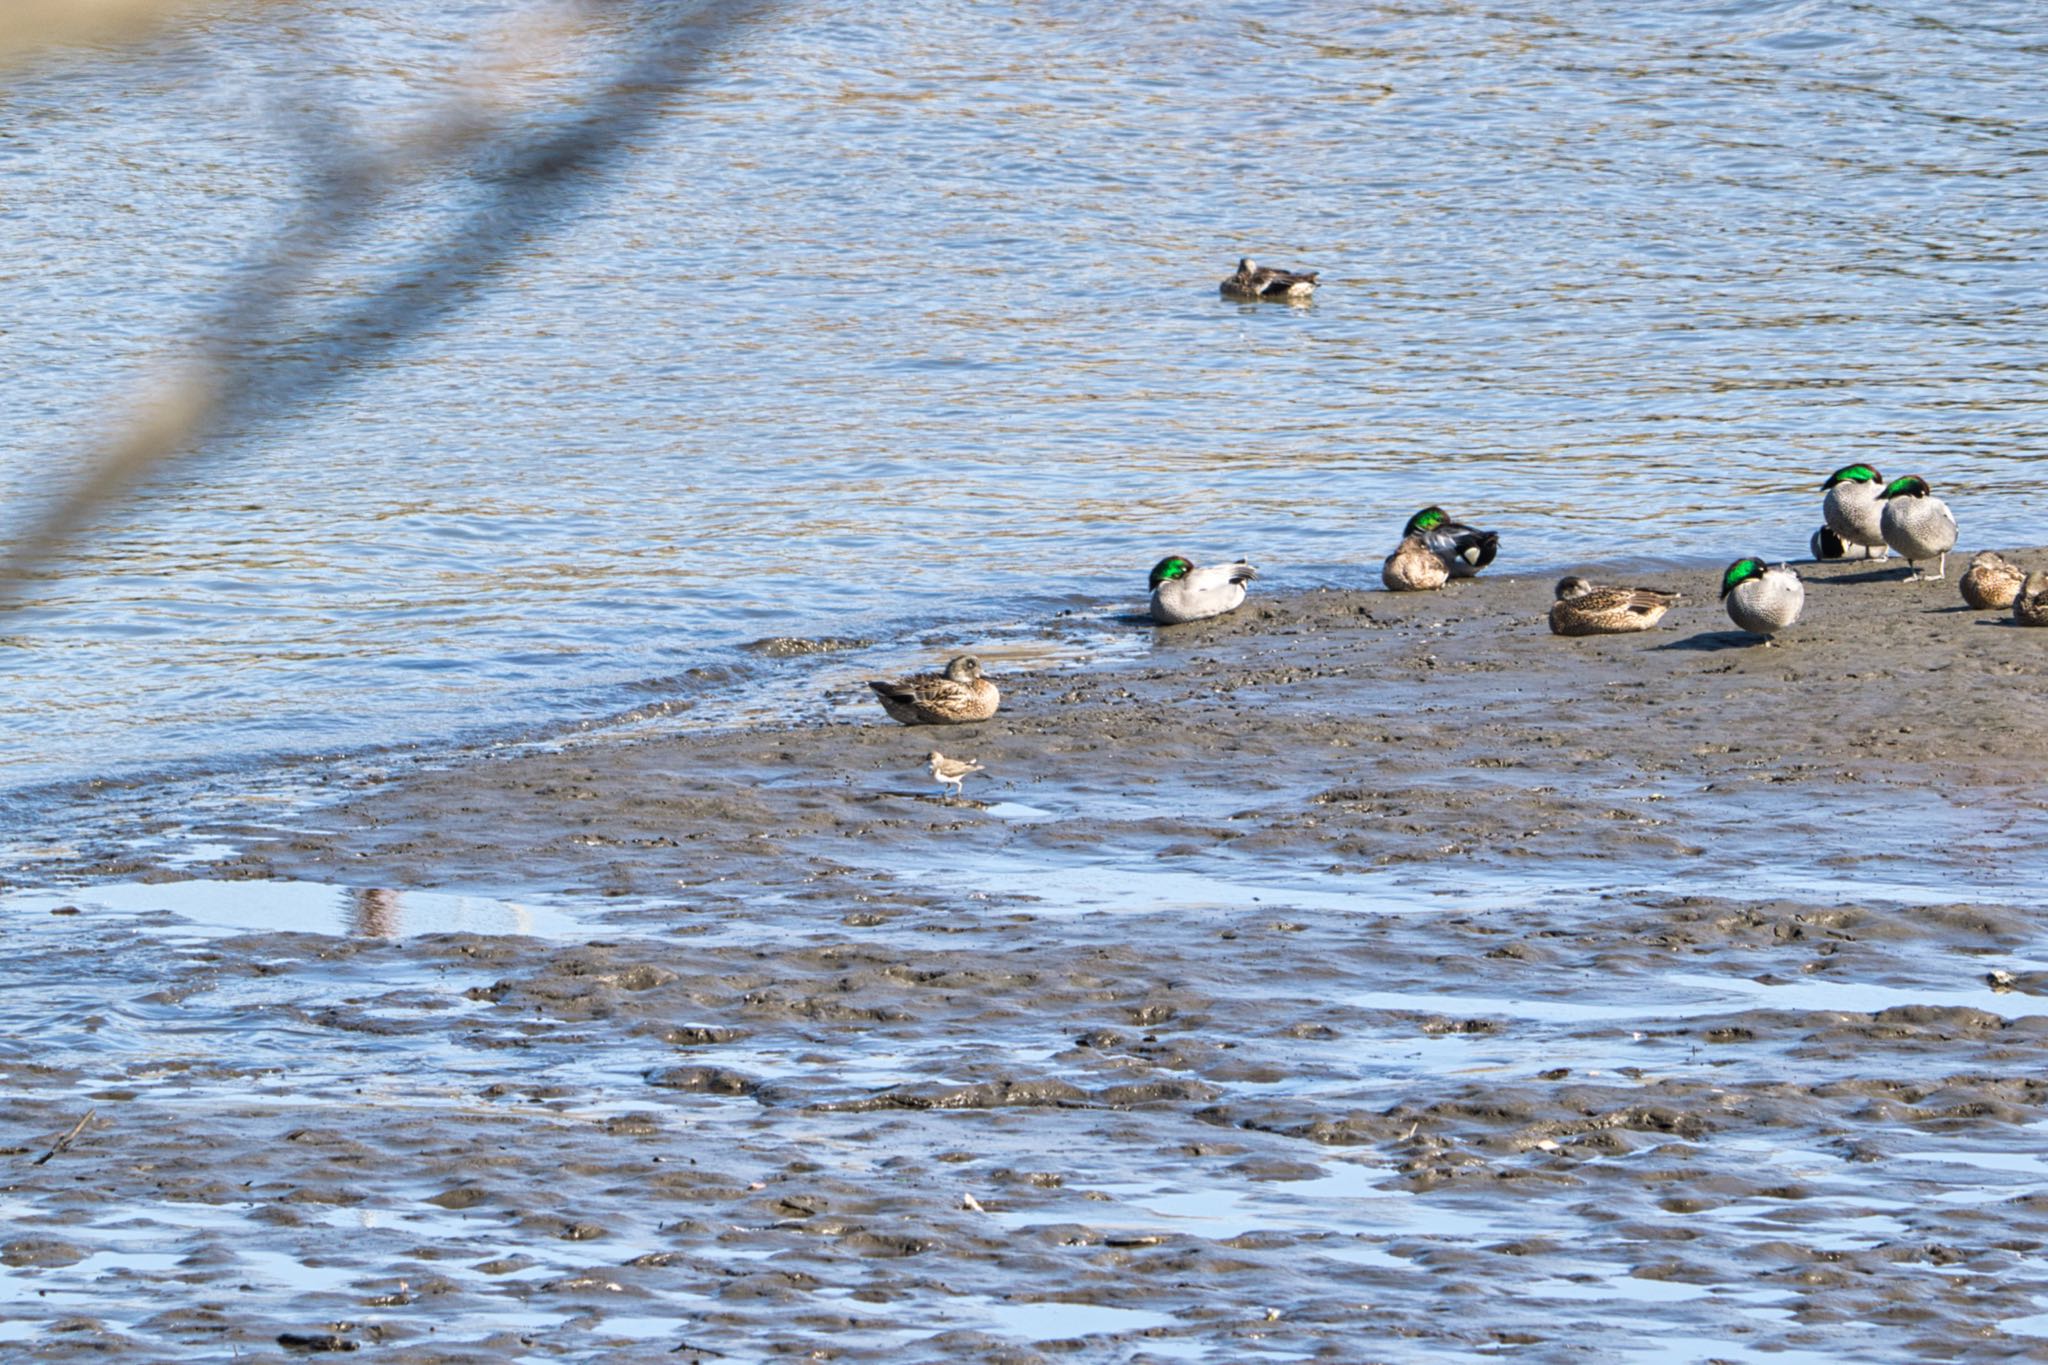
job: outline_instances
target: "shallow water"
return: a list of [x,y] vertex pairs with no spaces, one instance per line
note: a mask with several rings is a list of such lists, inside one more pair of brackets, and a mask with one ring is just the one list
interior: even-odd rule
[[[567,224],[537,239],[446,323],[302,411],[282,412],[103,519],[1,625],[12,684],[0,698],[0,786],[494,733],[737,697],[759,681],[736,646],[768,635],[853,635],[941,657],[957,639],[1078,603],[1138,600],[1146,566],[1166,551],[1254,555],[1274,588],[1367,580],[1403,517],[1433,499],[1504,531],[1506,564],[1536,569],[1590,557],[1702,563],[1803,552],[1821,474],[1853,458],[1928,475],[1960,511],[1966,547],[2037,531],[2043,328],[2041,11],[2015,0],[1940,18],[1903,4],[1548,5],[1507,13],[1443,7],[1209,3],[1173,10],[826,2],[762,9]],[[286,212],[308,150],[341,121],[377,132],[422,109],[504,6],[283,6],[201,20],[149,55],[83,57],[8,79],[0,147],[0,282],[6,289],[0,504],[18,529],[132,386]],[[433,184],[320,283],[343,300],[384,279],[466,191]],[[1241,307],[1217,299],[1214,282],[1244,252],[1324,272],[1312,307]],[[542,94],[568,91],[619,32],[610,24],[540,63]]]

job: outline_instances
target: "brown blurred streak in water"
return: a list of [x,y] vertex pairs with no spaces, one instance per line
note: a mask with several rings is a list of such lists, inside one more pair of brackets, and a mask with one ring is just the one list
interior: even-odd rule
[[[562,104],[581,111],[573,120],[520,137],[507,94],[522,49],[559,33],[577,11],[594,24],[617,21],[616,6],[564,0],[551,18],[544,2],[477,42],[478,68],[429,114],[377,147],[332,147],[309,171],[306,194],[275,239],[250,251],[243,279],[193,332],[193,351],[167,381],[110,413],[116,436],[83,457],[70,489],[14,539],[0,563],[0,605],[17,600],[22,582],[39,573],[101,506],[116,501],[164,462],[204,452],[210,435],[237,417],[267,416],[336,382],[350,361],[386,351],[457,306],[466,282],[475,282],[566,197],[594,180],[580,173],[599,167],[702,62],[713,45],[767,0],[712,0],[697,6],[644,5],[647,41]],[[493,160],[499,192],[386,280],[384,286],[310,337],[322,354],[313,361],[272,363],[262,359],[269,327],[333,252],[377,218],[377,205],[389,192],[462,156]],[[141,41],[180,15],[201,10],[194,0],[29,0],[0,10],[0,68],[59,46]],[[234,0],[214,0],[204,11],[219,15]]]

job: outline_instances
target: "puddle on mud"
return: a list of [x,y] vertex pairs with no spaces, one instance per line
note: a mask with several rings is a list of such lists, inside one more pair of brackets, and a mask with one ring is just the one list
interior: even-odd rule
[[82,918],[99,913],[126,916],[170,914],[197,930],[213,933],[298,932],[362,938],[393,938],[452,932],[561,938],[587,932],[589,927],[560,910],[528,902],[515,902],[480,896],[384,888],[353,888],[303,881],[229,881],[194,879],[185,881],[110,883],[59,891],[18,892],[0,896],[0,915],[47,915],[67,907],[77,908]]

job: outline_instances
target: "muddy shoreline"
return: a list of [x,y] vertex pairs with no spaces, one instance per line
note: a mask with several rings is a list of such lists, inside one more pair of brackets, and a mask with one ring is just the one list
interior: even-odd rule
[[[1155,632],[1143,657],[1001,677],[1006,703],[990,723],[930,731],[866,722],[664,735],[514,753],[394,779],[284,830],[225,819],[205,831],[238,854],[175,872],[110,857],[85,870],[125,878],[293,879],[367,889],[352,932],[192,932],[166,912],[17,916],[15,979],[40,1021],[0,1054],[10,1124],[8,1349],[29,1358],[295,1358],[326,1333],[388,1361],[540,1359],[1418,1359],[1489,1350],[1534,1360],[2048,1359],[2048,1213],[2038,1127],[2048,1116],[2048,946],[2041,929],[2048,803],[2048,637],[1963,608],[1953,583],[1902,584],[1897,566],[1810,566],[1806,620],[1768,649],[1728,625],[1708,572],[1632,576],[1689,595],[1656,633],[1564,640],[1543,627],[1551,580],[1489,576],[1428,595],[1325,591],[1255,598],[1233,618]],[[408,896],[546,897],[572,926],[541,936],[416,931]],[[919,771],[931,746],[988,765],[952,804]],[[28,1164],[90,1109],[95,1118],[50,1162]]]

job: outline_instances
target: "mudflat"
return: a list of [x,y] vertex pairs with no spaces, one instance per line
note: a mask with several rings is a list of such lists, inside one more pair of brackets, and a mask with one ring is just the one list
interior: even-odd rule
[[[280,828],[224,818],[210,836],[239,851],[195,870],[100,858],[89,869],[139,880],[260,878],[358,888],[338,926],[197,933],[176,915],[73,898],[15,934],[10,977],[48,1025],[1,1052],[11,1143],[5,1341],[27,1358],[258,1358],[357,1345],[380,1359],[1410,1359],[1508,1347],[1522,1360],[2048,1358],[2048,1210],[2039,1125],[2047,1118],[2048,634],[1963,608],[1953,581],[1901,583],[1901,565],[1809,565],[1805,620],[1767,648],[1727,622],[1711,571],[1587,575],[1687,593],[1656,632],[1560,640],[1544,626],[1551,580],[1487,575],[1427,595],[1335,590],[1260,596],[1229,618],[1168,629],[1127,621],[1144,651],[1079,667],[1004,672],[1002,712],[982,725],[914,729],[871,718],[530,747],[400,775]],[[525,934],[463,931],[412,911],[454,897],[549,909]],[[930,748],[987,765],[950,801],[921,769]],[[781,667],[824,675],[834,655],[791,649]]]

